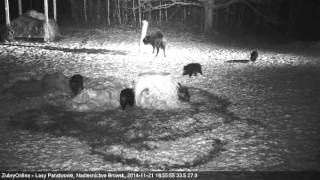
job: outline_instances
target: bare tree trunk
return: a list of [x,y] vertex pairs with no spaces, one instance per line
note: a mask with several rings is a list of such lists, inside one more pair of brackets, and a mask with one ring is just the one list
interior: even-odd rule
[[101,9],[101,0],[97,0],[96,11],[97,22],[96,23],[100,24],[101,22],[100,7]]
[[[167,8],[165,8],[165,17],[167,23],[168,21],[168,15]],[[166,6],[166,1],[165,4]]]
[[139,12],[139,26],[141,27],[142,20],[141,17],[141,0],[138,0]]
[[87,8],[88,23],[91,25],[95,24],[96,22],[95,9],[96,1],[92,0],[88,0],[86,1],[87,3],[86,7],[87,6],[86,10]]
[[142,22],[143,25],[142,26],[141,36],[139,44],[139,55],[141,52],[141,47],[143,44],[143,40],[147,33],[148,23],[148,21],[144,20]]
[[54,15],[54,19],[57,23],[57,11],[56,0],[53,0],[53,11]]
[[207,33],[212,29],[213,25],[213,10],[214,0],[208,0],[204,2],[204,32]]
[[114,3],[112,3],[112,0],[111,1],[112,15],[111,19],[116,20],[117,20],[117,4],[116,1],[118,0],[113,0]]
[[5,7],[6,23],[6,28],[5,39],[9,41],[13,41],[14,39],[14,34],[10,32],[14,32],[13,29],[13,27],[11,25],[10,18],[10,14],[9,1],[7,0],[5,0]]
[[112,25],[111,24],[110,19],[110,0],[107,0],[107,4],[108,8],[107,6],[108,10],[108,15],[107,13],[108,18],[107,16],[108,26]]
[[123,16],[123,21],[121,21],[125,24],[128,24],[129,20],[128,19],[128,0],[125,0],[123,6],[123,11],[124,9],[123,14],[124,18]]
[[[162,22],[162,12],[161,8],[160,8],[159,11],[159,23],[161,26]],[[160,6],[161,7],[162,3],[162,0],[159,1]]]
[[83,17],[79,17],[79,12],[82,12],[82,9],[81,4],[80,6],[77,0],[69,0],[70,4],[71,16],[71,20],[75,23],[73,24],[79,25],[80,21],[81,23],[80,18],[81,18]]
[[8,0],[5,0],[5,7],[6,19],[6,23],[7,27],[10,26],[11,22],[10,24],[10,15],[9,10],[10,12],[9,4]]
[[120,2],[120,0],[117,0],[117,11],[118,23],[121,25],[122,24],[121,17]]
[[[183,11],[183,21],[185,24],[186,20],[186,6],[184,6]],[[186,2],[186,0],[183,1]]]
[[19,16],[22,15],[22,4],[21,0],[18,0],[18,4],[19,12]]
[[152,22],[152,12],[150,8],[148,11],[148,18],[147,18],[149,22]]
[[88,20],[87,13],[87,1],[85,0],[83,2],[84,14],[85,22],[87,25]]
[[136,19],[135,8],[134,10],[135,6],[135,0],[132,0],[133,4],[132,2],[132,10],[134,23],[136,26]]
[[203,33],[204,31],[204,23],[205,19],[204,21],[204,16],[205,12],[203,7],[203,10],[201,7],[200,21],[200,28],[202,29],[199,31]]
[[48,0],[44,0],[44,8],[45,20],[45,24],[44,31],[45,29],[44,36],[44,41],[46,42],[50,40],[49,31],[49,24],[48,9]]
[[215,14],[214,18],[215,16],[214,25],[216,29],[217,31],[218,29],[216,28],[219,28],[219,22],[220,24],[219,20],[219,16],[218,9],[217,11],[216,9],[214,14]]
[[[182,24],[182,29],[185,30],[186,24],[186,15],[187,17],[186,12],[186,6],[183,6],[183,11]],[[183,1],[186,3],[186,0]]]
[[238,16],[235,18],[237,18],[236,23],[237,21],[237,32],[241,32],[242,34],[243,30],[242,28],[243,22],[243,21],[245,18],[245,13],[244,15],[245,9],[245,7],[243,6],[239,6],[237,9],[238,13],[237,11]]

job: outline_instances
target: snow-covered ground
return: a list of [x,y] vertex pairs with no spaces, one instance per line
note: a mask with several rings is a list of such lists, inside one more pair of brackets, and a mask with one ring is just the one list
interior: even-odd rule
[[[11,170],[23,169],[29,170],[116,170],[182,169],[203,170],[320,170],[319,157],[320,143],[320,93],[320,56],[310,50],[319,50],[318,46],[308,46],[308,51],[303,53],[304,46],[299,44],[295,48],[274,45],[243,47],[238,44],[228,43],[218,44],[213,38],[210,42],[203,36],[181,33],[164,32],[167,43],[167,57],[163,57],[161,49],[158,57],[154,57],[151,46],[142,46],[139,54],[139,33],[115,28],[106,30],[97,29],[73,31],[66,31],[62,40],[58,42],[40,43],[19,41],[8,44],[0,44],[0,75],[1,91],[18,80],[39,79],[45,74],[60,71],[69,77],[77,73],[89,78],[98,78],[113,77],[121,80],[130,85],[142,72],[168,72],[182,84],[189,87],[191,97],[190,108],[176,111],[152,111],[137,109],[125,111],[118,109],[106,112],[77,114],[68,112],[59,106],[55,111],[42,108],[43,104],[51,103],[56,100],[50,96],[20,99],[2,94],[0,100],[1,139],[0,168]],[[53,130],[25,130],[18,127],[6,126],[9,121],[30,118],[40,119],[44,116],[57,123],[61,119],[67,120],[79,127],[75,128],[69,125]],[[203,70],[203,76],[192,77],[182,76],[182,66],[194,62],[201,63]],[[260,52],[256,63],[226,63],[227,60],[249,59],[250,52],[256,49]],[[32,116],[28,116],[25,112],[30,109],[34,110]]]

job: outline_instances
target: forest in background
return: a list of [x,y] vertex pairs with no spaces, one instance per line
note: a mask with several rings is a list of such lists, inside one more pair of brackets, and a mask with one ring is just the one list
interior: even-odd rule
[[[320,39],[320,1],[318,0],[247,0],[143,0],[57,0],[57,13],[58,24],[63,27],[67,26],[84,27],[105,27],[119,25],[133,27],[139,27],[141,19],[147,19],[152,26],[161,27],[169,27],[182,31],[195,32],[200,33],[204,32],[208,34],[220,33],[234,35],[242,35],[279,37],[283,37],[300,40],[316,41]],[[37,10],[43,13],[43,0],[22,0],[22,11],[25,12],[31,9]],[[13,19],[19,16],[18,9],[18,0],[9,0],[10,6],[10,18]],[[5,25],[5,15],[4,2],[1,2],[0,15],[0,23]],[[52,1],[53,0],[49,0],[49,17],[53,19]]]

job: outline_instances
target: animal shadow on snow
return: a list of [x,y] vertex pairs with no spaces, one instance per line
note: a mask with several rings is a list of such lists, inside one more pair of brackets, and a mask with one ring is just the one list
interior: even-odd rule
[[245,59],[238,59],[236,60],[230,60],[224,61],[227,63],[249,63],[252,61]]
[[39,48],[47,50],[52,50],[65,52],[78,53],[96,54],[103,54],[120,55],[126,55],[130,53],[128,51],[120,50],[115,50],[101,49],[83,48],[66,48],[62,47],[46,46],[41,46],[23,45],[18,45],[16,44],[12,46],[27,47],[32,47]]
[[[186,117],[191,117],[198,113],[207,112],[212,112],[224,118],[224,122],[228,123],[234,120],[240,119],[227,110],[227,108],[231,103],[227,100],[222,98],[201,89],[192,87],[189,87],[190,98],[190,102],[183,102],[184,104],[188,104],[188,108],[184,108],[164,111],[165,110],[157,110],[143,109],[136,107],[123,111],[120,107],[116,109],[102,112],[76,112],[68,110],[62,106],[56,106],[48,104],[41,105],[39,109],[31,109],[12,115],[9,119],[8,124],[12,127],[16,127],[33,131],[37,131],[50,132],[55,135],[60,136],[66,135],[69,136],[74,136],[89,140],[92,139],[99,139],[103,138],[105,143],[125,142],[128,143],[143,139],[149,139],[150,137],[129,138],[124,135],[128,130],[140,130],[147,127],[152,127],[150,131],[151,134],[155,132],[160,127],[156,127],[155,124],[170,124],[169,120],[174,118],[178,119],[182,119]],[[171,132],[166,135],[161,138],[165,138],[174,139],[184,135]]]
[[[77,112],[67,111],[63,106],[43,105],[38,109],[32,109],[12,115],[8,118],[7,125],[11,128],[16,128],[29,130],[32,132],[48,132],[56,136],[69,136],[78,138],[87,142],[95,150],[107,146],[117,145],[123,147],[129,147],[153,153],[153,147],[145,144],[145,142],[171,142],[176,141],[182,138],[191,137],[197,134],[228,124],[236,120],[242,120],[226,109],[231,103],[227,100],[198,88],[189,87],[190,99],[189,103],[185,102],[188,108],[184,108],[172,110],[151,110],[134,107],[124,111],[120,107],[116,109],[103,112]],[[107,153],[102,153],[108,160],[112,159],[117,162],[124,162],[128,164],[141,165],[141,162],[131,161],[119,155],[111,155]],[[191,123],[181,126],[186,121],[191,121]]]

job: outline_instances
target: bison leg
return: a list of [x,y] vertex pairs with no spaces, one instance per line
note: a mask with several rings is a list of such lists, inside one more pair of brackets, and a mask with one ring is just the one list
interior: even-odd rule
[[157,51],[156,56],[157,58],[159,51],[159,47],[157,47]]

